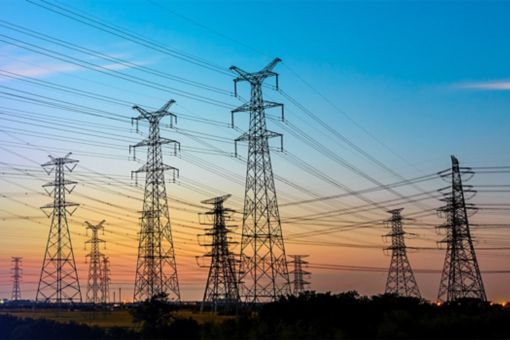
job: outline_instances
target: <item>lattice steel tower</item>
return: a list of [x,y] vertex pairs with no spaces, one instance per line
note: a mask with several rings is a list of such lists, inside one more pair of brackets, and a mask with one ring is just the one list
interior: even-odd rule
[[21,300],[21,289],[22,269],[21,264],[22,266],[22,257],[12,257],[12,262],[11,277],[13,281],[11,300],[16,301]]
[[391,250],[391,261],[386,284],[385,293],[390,294],[396,294],[402,296],[421,298],[421,295],[412,269],[407,256],[407,249],[405,242],[404,235],[406,234],[403,229],[401,212],[404,208],[387,211],[392,215],[390,219],[386,221],[391,227],[391,232],[385,235],[387,237],[391,237],[391,246],[384,249],[387,251]]
[[446,204],[437,210],[441,217],[446,217],[446,223],[438,227],[446,229],[446,238],[441,241],[447,244],[445,260],[439,288],[438,299],[444,301],[455,301],[462,298],[474,298],[487,301],[486,295],[471,236],[468,218],[469,212],[476,213],[476,208],[471,204],[466,204],[465,192],[469,195],[468,199],[474,196],[475,192],[471,186],[463,186],[462,175],[473,176],[474,172],[469,168],[459,166],[459,161],[455,156],[451,156],[452,164],[451,170],[446,170],[439,173],[443,178],[451,178],[451,186],[439,190],[444,196],[441,200]]
[[302,260],[309,255],[289,255],[293,260],[289,263],[294,265],[294,269],[289,273],[293,274],[293,279],[292,283],[293,287],[293,294],[297,296],[306,291],[306,286],[310,284],[308,280],[311,273],[303,269],[308,265],[308,261]]
[[240,75],[234,81],[237,96],[237,82],[244,81],[249,82],[251,87],[251,98],[249,102],[244,104],[232,111],[232,126],[234,121],[233,117],[235,112],[250,112],[250,129],[235,140],[237,153],[237,141],[248,141],[248,151],[243,220],[241,243],[241,260],[239,274],[240,294],[245,302],[254,303],[275,300],[278,296],[290,294],[290,284],[279,212],[270,154],[268,139],[274,137],[280,137],[283,146],[283,138],[281,134],[267,130],[266,125],[265,108],[281,107],[283,120],[283,104],[265,101],[262,96],[262,83],[266,78],[275,76],[278,89],[278,74],[271,70],[282,60],[276,58],[259,72],[249,73],[234,66],[229,68]]
[[176,115],[168,111],[174,100],[170,100],[160,109],[154,112],[149,112],[138,106],[132,107],[141,114],[132,119],[138,129],[138,122],[145,119],[149,124],[149,133],[148,138],[129,148],[148,147],[147,156],[147,162],[139,169],[131,173],[136,175],[141,172],[146,172],[143,208],[141,214],[141,221],[134,293],[134,301],[142,301],[160,293],[166,293],[170,299],[180,301],[180,294],[170,220],[166,191],[164,172],[170,169],[174,174],[174,181],[177,169],[163,163],[162,145],[173,144],[175,153],[180,145],[177,141],[161,137],[159,124],[162,118],[169,116],[171,125],[173,119],[176,119]]
[[110,265],[109,257],[103,255],[102,260],[102,291],[103,303],[109,303],[110,301]]
[[212,204],[214,208],[204,214],[212,216],[213,227],[207,230],[205,235],[211,239],[211,243],[204,245],[212,248],[210,252],[204,255],[211,258],[210,267],[201,307],[201,310],[210,309],[215,312],[219,309],[226,310],[234,310],[240,301],[237,278],[236,267],[236,258],[229,248],[231,242],[228,235],[231,231],[226,225],[226,220],[228,216],[233,210],[225,208],[223,204],[231,195],[226,195],[202,201],[203,204]]
[[92,234],[89,240],[84,243],[90,245],[90,251],[86,256],[89,262],[88,284],[87,289],[87,302],[94,303],[104,303],[105,301],[104,293],[103,270],[102,259],[104,255],[100,250],[100,245],[105,243],[105,240],[99,238],[99,231],[104,230],[105,219],[98,224],[94,225],[86,221],[87,231],[90,230]]
[[39,282],[36,297],[36,301],[54,302],[58,303],[69,302],[81,302],[82,298],[67,219],[67,215],[72,215],[79,205],[66,200],[66,193],[70,194],[78,182],[65,180],[65,171],[72,172],[77,165],[78,160],[70,159],[71,152],[64,157],[56,158],[49,156],[50,161],[41,165],[49,176],[54,172],[55,180],[42,186],[49,195],[53,195],[53,203],[47,204],[41,208],[51,220],[50,229]]

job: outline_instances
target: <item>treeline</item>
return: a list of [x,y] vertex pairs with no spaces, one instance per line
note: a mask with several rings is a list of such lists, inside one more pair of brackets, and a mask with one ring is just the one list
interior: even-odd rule
[[11,315],[0,315],[0,339],[60,339],[64,340],[71,339],[140,339],[140,334],[126,329],[120,328],[102,329],[98,327],[91,327],[87,325],[74,323],[75,322],[65,323],[60,323],[55,321],[44,319],[19,318]]
[[262,305],[250,310],[240,311],[238,316],[224,321],[201,324],[190,318],[184,319],[175,316],[175,307],[165,301],[164,297],[159,297],[140,305],[131,313],[139,331],[135,332],[123,329],[101,329],[73,324],[60,324],[44,320],[22,320],[7,316],[0,316],[0,334],[12,339],[42,338],[63,339],[129,338],[146,339],[353,339],[495,339],[510,338],[510,309],[474,300],[464,300],[457,303],[438,306],[419,299],[384,295],[369,297],[360,296],[355,292],[337,294],[308,292],[298,297],[285,297],[276,302]]
[[340,294],[318,294],[311,292],[297,297],[289,297],[262,307],[258,316],[245,326],[250,328],[251,338],[314,339],[365,339],[370,338],[389,339],[423,339],[510,338],[510,311],[499,305],[492,305],[474,300],[465,300],[455,304],[438,306],[416,298],[408,298],[391,295],[380,295],[369,298],[360,296],[354,291]]

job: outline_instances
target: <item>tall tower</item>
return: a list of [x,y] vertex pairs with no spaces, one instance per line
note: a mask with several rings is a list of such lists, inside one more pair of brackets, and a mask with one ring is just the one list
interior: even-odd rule
[[265,101],[262,96],[262,84],[265,79],[272,76],[276,76],[276,87],[278,87],[278,74],[271,70],[282,60],[276,58],[259,72],[249,73],[232,65],[230,69],[240,75],[234,81],[237,96],[237,82],[246,81],[251,85],[251,97],[249,102],[242,105],[232,111],[232,123],[234,112],[250,112],[250,129],[235,140],[237,153],[237,141],[248,141],[248,150],[241,246],[241,253],[239,277],[241,296],[245,302],[254,303],[275,300],[278,296],[290,294],[290,284],[279,212],[270,154],[268,139],[274,137],[283,138],[281,134],[267,130],[266,125],[265,108],[281,107],[283,120],[283,104]]
[[11,298],[14,302],[15,301],[21,300],[21,286],[20,284],[22,276],[22,270],[21,266],[22,262],[22,257],[12,257],[12,275],[11,277],[13,281],[12,293]]
[[141,212],[141,221],[134,293],[134,301],[144,301],[159,293],[167,293],[170,299],[180,302],[180,294],[171,228],[168,204],[167,199],[164,172],[170,169],[175,174],[179,170],[163,163],[162,144],[173,144],[175,153],[180,145],[177,141],[161,137],[159,124],[163,117],[170,116],[170,124],[177,116],[168,110],[175,100],[169,100],[160,110],[153,112],[149,112],[138,106],[133,107],[140,115],[132,119],[135,123],[138,131],[138,121],[145,120],[149,123],[149,131],[148,138],[129,148],[147,147],[147,162],[139,169],[131,173],[136,175],[142,172],[146,172],[143,208]]
[[48,194],[53,197],[53,203],[47,204],[41,208],[51,220],[50,229],[39,282],[36,297],[37,301],[62,303],[67,302],[82,302],[82,298],[67,219],[67,215],[72,215],[79,205],[66,200],[66,193],[70,194],[75,187],[77,182],[65,179],[65,171],[72,172],[79,161],[68,158],[72,153],[68,153],[65,157],[57,158],[49,156],[50,161],[41,165],[48,175],[54,174],[54,180],[42,186]]
[[421,298],[421,295],[410,264],[407,255],[407,248],[405,244],[404,235],[406,234],[403,229],[401,212],[404,208],[387,211],[393,216],[386,222],[391,226],[391,232],[385,235],[387,237],[391,237],[391,246],[385,249],[387,250],[391,250],[391,261],[386,284],[385,293],[390,294],[396,294],[402,296]]
[[109,257],[103,255],[102,260],[102,293],[103,303],[110,303],[110,266]]
[[240,300],[236,272],[236,260],[233,253],[229,249],[230,241],[228,235],[230,232],[226,225],[227,214],[234,211],[224,207],[223,204],[231,195],[226,195],[202,201],[203,204],[212,204],[214,208],[204,214],[212,216],[213,223],[213,227],[207,230],[205,235],[211,239],[211,243],[205,246],[211,246],[212,250],[204,256],[211,257],[210,267],[201,307],[201,310],[207,309],[211,309],[215,312],[219,309],[234,310]]
[[452,169],[438,173],[444,178],[451,179],[451,186],[439,190],[444,196],[441,200],[446,204],[438,210],[439,215],[446,218],[446,223],[438,227],[446,230],[446,238],[441,241],[447,244],[445,260],[439,288],[438,299],[449,302],[464,298],[473,298],[487,301],[486,295],[472,240],[468,218],[470,212],[474,213],[477,209],[471,204],[465,204],[465,192],[472,197],[475,193],[471,186],[463,186],[462,175],[467,175],[472,177],[474,173],[470,168],[460,167],[458,159],[452,155]]
[[293,294],[297,296],[306,291],[306,286],[310,284],[310,282],[306,280],[310,277],[310,272],[303,270],[308,265],[308,261],[302,260],[309,255],[291,255],[289,256],[294,259],[290,263],[294,265],[294,270],[290,272],[294,277],[292,282],[293,286]]
[[87,231],[90,230],[92,234],[89,240],[84,242],[90,246],[90,251],[86,256],[89,262],[88,284],[87,289],[87,302],[93,303],[95,304],[104,302],[103,291],[103,268],[102,259],[104,255],[100,250],[100,244],[104,244],[106,242],[99,238],[98,235],[100,230],[104,230],[104,226],[105,220],[102,220],[98,225],[94,225],[86,221]]

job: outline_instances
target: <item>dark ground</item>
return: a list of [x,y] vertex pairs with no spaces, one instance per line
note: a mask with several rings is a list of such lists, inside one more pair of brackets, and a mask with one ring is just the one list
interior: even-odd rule
[[371,297],[362,297],[354,292],[338,294],[319,294],[311,292],[297,297],[284,298],[277,302],[261,305],[250,311],[241,312],[237,318],[225,318],[220,322],[198,322],[191,318],[179,316],[175,311],[176,307],[166,303],[164,299],[155,299],[131,310],[135,324],[133,328],[100,328],[71,322],[65,323],[48,320],[23,319],[8,315],[0,315],[0,338],[5,339],[229,339],[412,339],[510,339],[510,309],[499,305],[492,305],[474,300],[465,300],[454,304],[438,306],[418,299],[383,295]]

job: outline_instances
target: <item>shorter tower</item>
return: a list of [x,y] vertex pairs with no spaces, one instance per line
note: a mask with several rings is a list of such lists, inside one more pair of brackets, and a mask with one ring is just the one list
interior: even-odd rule
[[85,222],[87,226],[87,231],[91,231],[92,235],[85,243],[90,246],[90,251],[86,256],[89,262],[88,284],[87,289],[87,302],[93,303],[95,304],[104,302],[104,282],[103,265],[102,260],[104,255],[100,252],[100,244],[104,244],[106,242],[98,237],[99,231],[104,230],[105,219],[98,224],[94,225],[88,222]]
[[102,293],[103,303],[110,303],[110,264],[109,257],[103,255],[102,260]]
[[41,208],[51,220],[49,233],[35,301],[62,303],[82,302],[82,297],[67,218],[69,214],[72,215],[79,205],[66,200],[66,194],[70,194],[78,182],[67,180],[64,173],[73,171],[79,161],[69,158],[70,152],[66,156],[57,158],[49,156],[50,161],[41,165],[48,175],[54,174],[54,180],[42,186],[48,194],[53,197],[53,202]]
[[438,299],[449,302],[464,298],[472,298],[487,302],[487,299],[470,232],[469,219],[468,221],[469,212],[474,213],[477,209],[471,204],[466,204],[465,192],[472,198],[476,192],[469,186],[463,186],[462,175],[473,177],[474,172],[469,168],[459,166],[459,161],[455,156],[451,156],[452,168],[438,173],[444,178],[451,181],[451,186],[439,190],[444,196],[441,200],[446,204],[438,210],[438,214],[446,219],[445,223],[437,228],[446,229],[446,238],[440,241],[447,244],[445,260],[439,288]]
[[11,268],[12,273],[11,277],[13,281],[11,300],[16,301],[21,300],[21,290],[22,268],[22,257],[12,257],[12,270]]
[[240,300],[236,272],[236,261],[234,255],[229,249],[230,240],[228,234],[230,231],[227,227],[225,222],[228,217],[227,214],[234,211],[224,207],[222,203],[232,195],[226,195],[202,201],[203,204],[212,204],[213,208],[204,214],[212,217],[212,228],[206,230],[205,235],[210,238],[211,243],[204,245],[211,247],[211,251],[204,255],[211,258],[210,267],[204,294],[202,303],[201,310],[209,309],[215,312],[219,309],[230,311],[234,310]]
[[391,246],[386,248],[387,251],[391,250],[391,261],[387,279],[385,293],[390,294],[396,294],[402,296],[421,298],[421,295],[410,264],[407,255],[407,249],[405,244],[404,235],[406,234],[403,230],[401,211],[404,209],[396,209],[388,211],[392,216],[387,222],[391,228],[391,232],[385,235],[387,237],[391,237]]
[[291,282],[293,286],[293,294],[297,296],[301,294],[307,290],[305,287],[311,283],[308,281],[311,273],[303,269],[307,267],[308,262],[302,259],[309,256],[307,255],[289,255],[293,260],[288,263],[294,265],[294,269],[289,273],[293,275],[293,281]]

